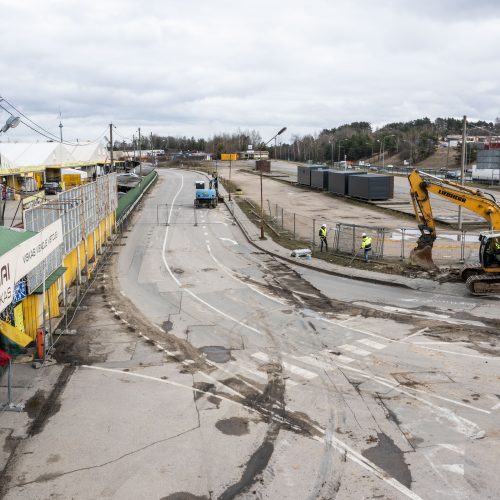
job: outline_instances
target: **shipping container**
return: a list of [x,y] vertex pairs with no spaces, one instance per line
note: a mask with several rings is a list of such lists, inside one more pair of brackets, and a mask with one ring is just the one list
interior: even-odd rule
[[256,163],[256,170],[264,172],[271,172],[271,162],[268,160],[257,160]]
[[343,172],[333,171],[329,171],[328,176],[328,191],[332,193],[344,196],[348,194],[348,190],[349,178],[354,175],[362,175],[367,173],[365,172],[361,172],[347,171]]
[[297,166],[297,183],[301,185],[310,186],[311,186],[311,171],[317,170],[321,168],[323,168],[319,166]]
[[371,174],[368,175],[353,175],[349,177],[348,190],[348,195],[354,197],[366,200],[385,200],[393,198],[394,192],[394,176]]
[[318,169],[316,170],[312,170],[310,176],[311,174],[311,187],[324,190],[328,190],[328,175],[330,171],[329,169]]

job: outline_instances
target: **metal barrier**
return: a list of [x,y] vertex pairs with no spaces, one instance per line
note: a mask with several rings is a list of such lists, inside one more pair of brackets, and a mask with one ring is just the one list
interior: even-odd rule
[[[329,252],[354,255],[361,255],[361,234],[365,233],[372,238],[372,258],[390,260],[408,260],[411,251],[416,245],[421,232],[416,228],[401,228],[392,230],[387,228],[362,225],[340,223],[322,218],[314,218],[286,210],[278,204],[265,200],[265,217],[274,229],[293,240],[310,247],[314,251],[320,244],[318,233],[322,223],[327,224],[328,234]],[[477,261],[479,246],[478,232],[459,231],[448,229],[439,232],[433,248],[433,258],[437,265],[459,266],[465,262],[473,262]]]

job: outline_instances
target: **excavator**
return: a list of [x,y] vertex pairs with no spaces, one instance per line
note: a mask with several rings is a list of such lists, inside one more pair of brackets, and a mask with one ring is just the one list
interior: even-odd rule
[[461,272],[461,277],[466,283],[466,287],[472,295],[483,295],[500,294],[500,207],[497,203],[494,196],[475,188],[470,188],[414,169],[408,176],[410,187],[410,192],[418,225],[421,235],[410,255],[411,262],[427,270],[438,269],[432,258],[432,249],[436,236],[436,223],[432,213],[430,193],[441,197],[446,200],[461,206],[483,217],[490,224],[490,230],[481,232],[479,236],[479,266],[465,266]]

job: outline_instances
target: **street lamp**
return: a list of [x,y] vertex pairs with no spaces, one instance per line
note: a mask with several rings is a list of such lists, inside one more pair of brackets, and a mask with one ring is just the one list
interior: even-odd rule
[[[261,220],[260,227],[260,239],[264,239],[265,238],[264,234],[264,230],[263,207],[263,182],[262,167],[261,165],[260,172],[260,195],[261,201],[260,206],[261,204],[260,216]],[[271,141],[276,140],[277,137],[287,130],[287,127],[283,127],[283,128],[279,130],[279,132],[268,141],[265,143],[263,147],[267,146]],[[276,141],[275,143],[275,152],[276,150]]]
[[340,147],[342,143],[348,140],[349,139],[340,139],[339,144],[339,154],[337,158],[337,162],[340,162]]
[[6,121],[6,122],[0,131],[1,133],[5,133],[8,129],[14,128],[18,126],[20,122],[20,117],[16,116],[10,116]]
[[331,145],[331,161],[332,167],[333,169],[334,163],[334,140],[333,135],[331,138],[330,136],[329,142]]
[[395,135],[396,134],[391,134],[383,137],[381,146],[382,148],[382,160],[383,164],[382,166],[384,169],[385,165],[385,150],[384,152],[385,144],[385,139],[389,137],[394,137]]

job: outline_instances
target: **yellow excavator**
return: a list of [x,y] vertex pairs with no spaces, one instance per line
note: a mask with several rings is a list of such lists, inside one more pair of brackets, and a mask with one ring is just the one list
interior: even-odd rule
[[432,193],[446,200],[461,206],[483,217],[490,224],[490,230],[480,232],[479,266],[464,266],[461,274],[469,291],[475,295],[481,295],[500,294],[500,207],[497,203],[494,196],[475,188],[469,188],[414,169],[408,176],[410,187],[410,192],[416,217],[421,235],[410,255],[411,262],[428,270],[437,268],[432,258],[432,249],[436,236],[436,223],[432,213],[431,200],[429,194]]

